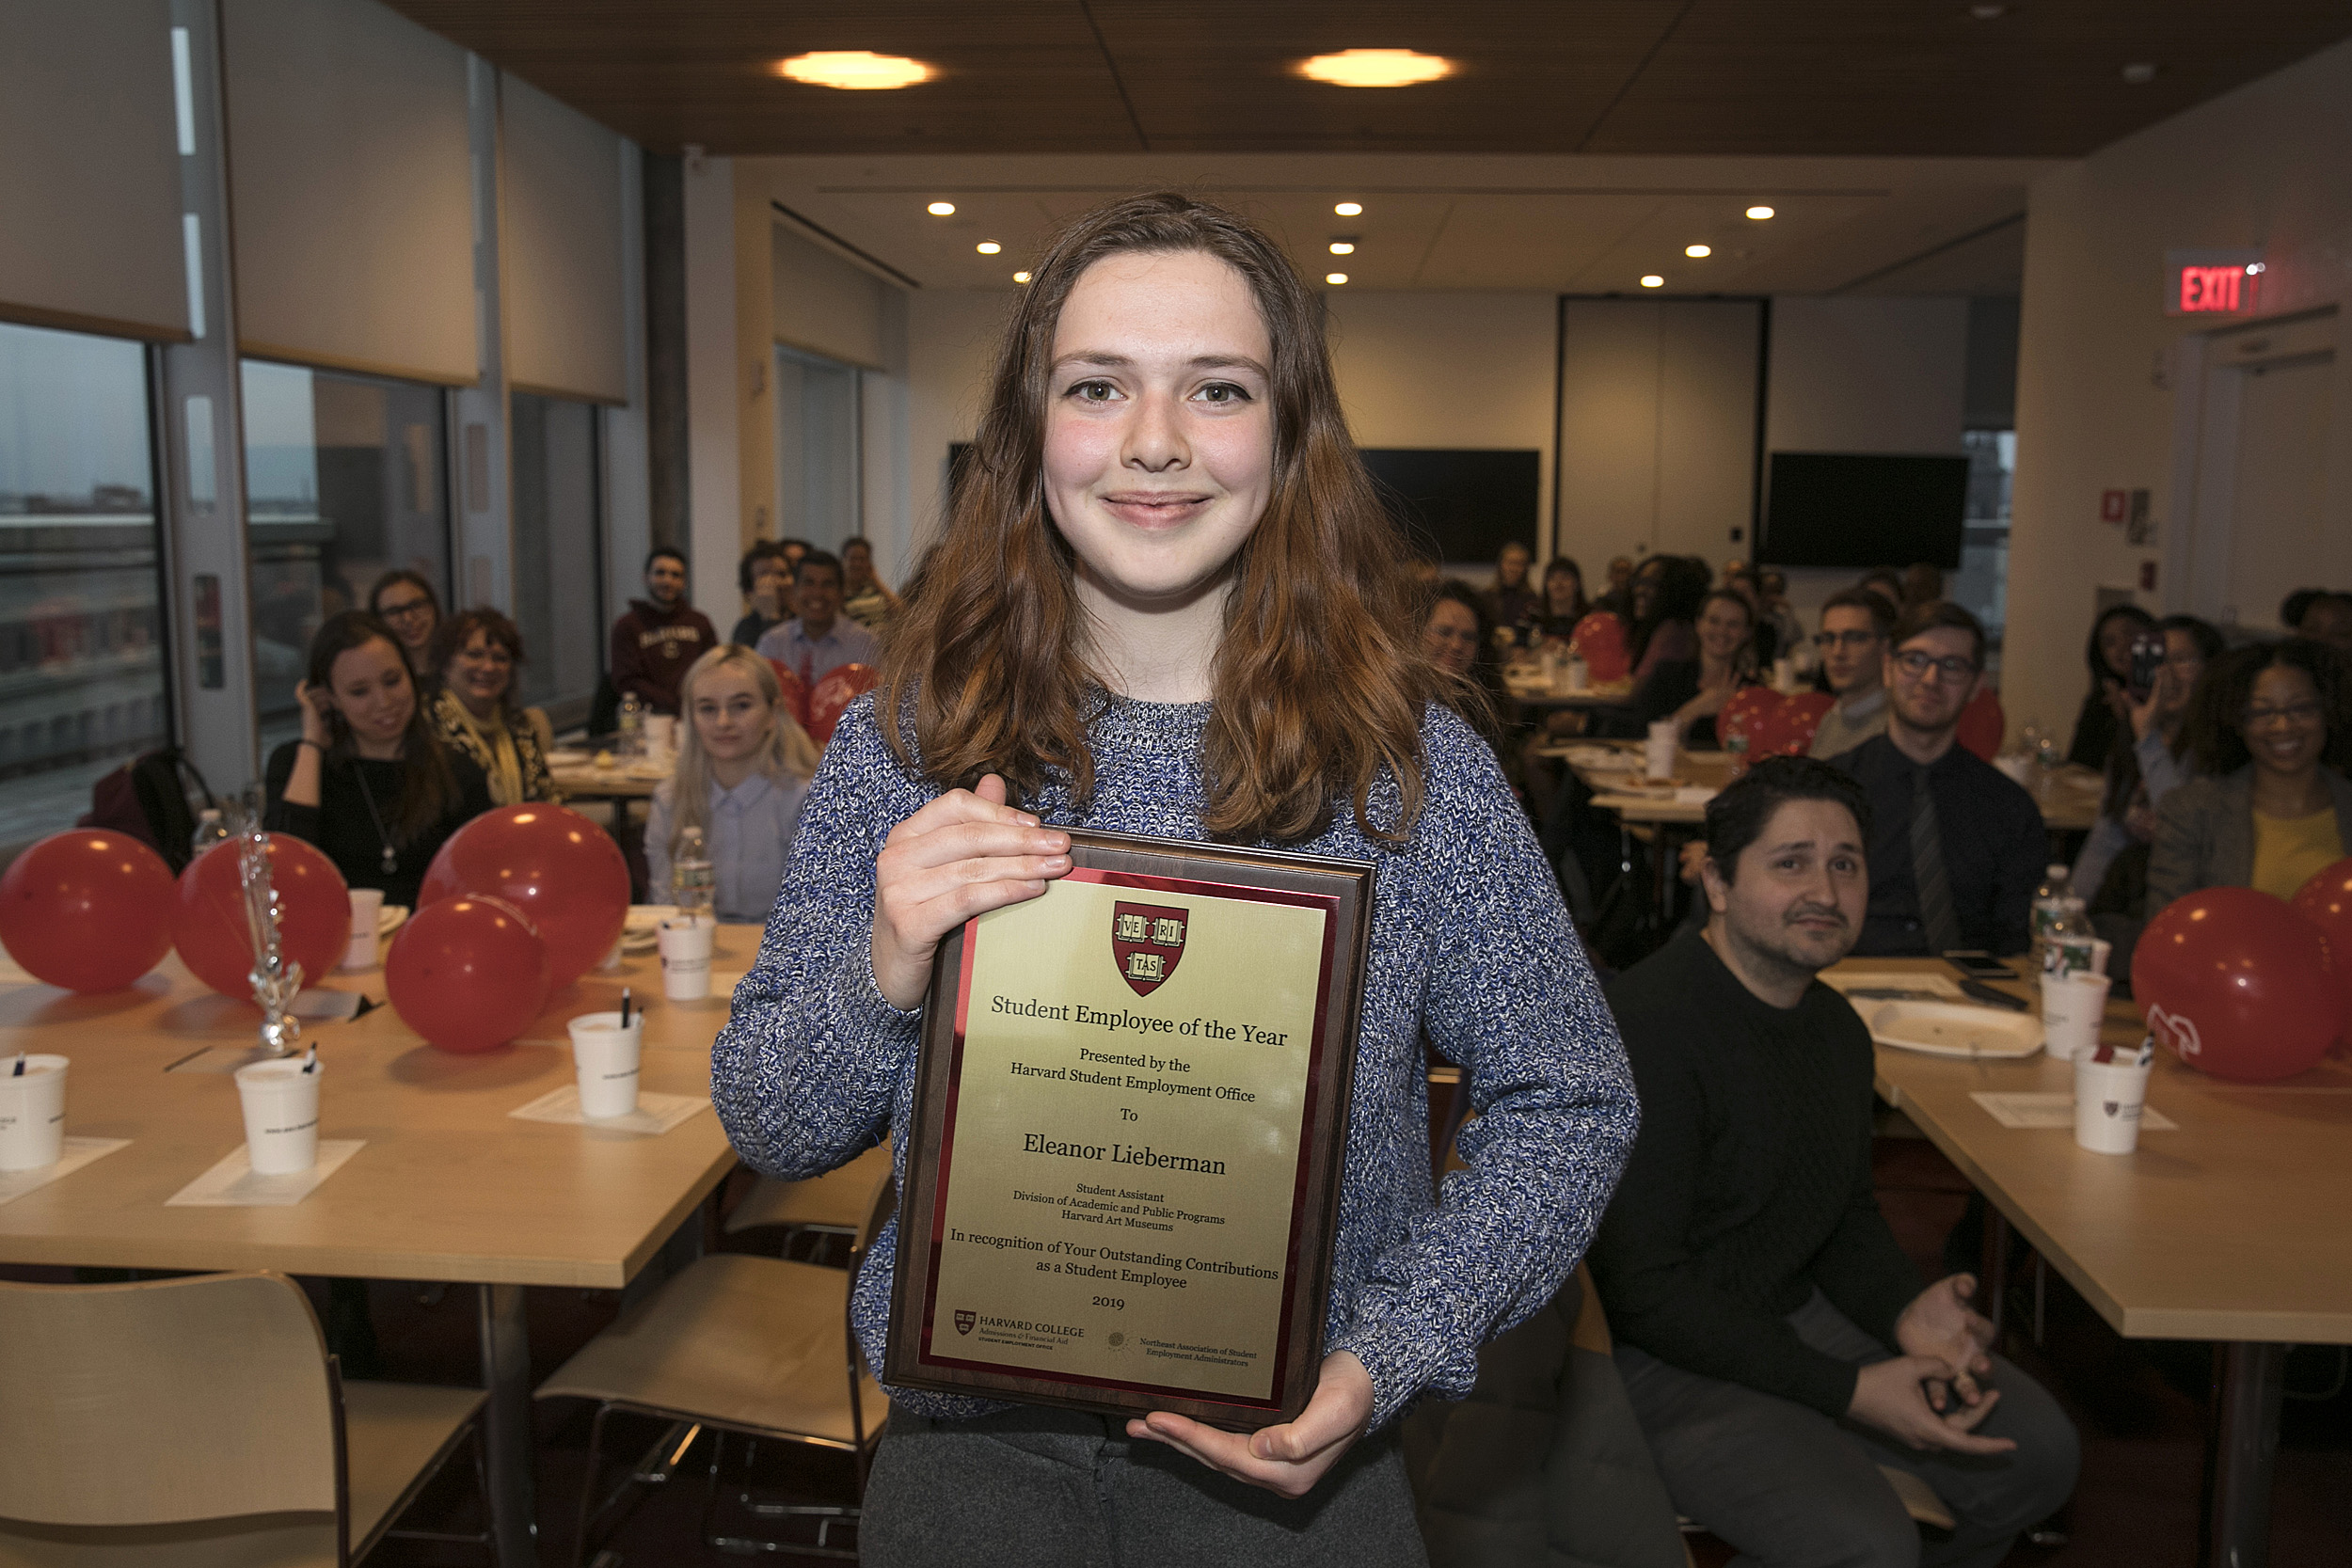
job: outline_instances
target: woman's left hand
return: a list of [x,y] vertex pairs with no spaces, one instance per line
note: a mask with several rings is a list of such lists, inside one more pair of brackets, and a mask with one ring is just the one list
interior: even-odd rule
[[1367,1371],[1353,1353],[1342,1351],[1328,1355],[1321,1365],[1316,1391],[1295,1420],[1246,1434],[1228,1432],[1164,1411],[1127,1422],[1130,1438],[1159,1440],[1230,1476],[1291,1498],[1304,1497],[1363,1433],[1373,1406],[1373,1387]]

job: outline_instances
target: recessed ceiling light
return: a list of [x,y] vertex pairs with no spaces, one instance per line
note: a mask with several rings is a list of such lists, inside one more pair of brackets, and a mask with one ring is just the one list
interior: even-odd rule
[[812,52],[780,61],[774,69],[779,75],[806,84],[846,89],[898,89],[929,80],[934,73],[930,66],[908,57],[878,55],[868,51]]
[[1013,276],[1013,280],[1018,284],[1025,284],[1031,279],[1031,274],[1025,270],[1016,272]]
[[931,215],[946,216],[954,214],[957,209],[953,203],[942,200],[930,203],[927,210]]
[[1703,259],[1711,255],[1711,247],[1704,244],[1694,244],[1686,246],[1684,254],[1692,259]]
[[1644,276],[1640,280],[1641,287],[1653,289],[1662,287],[1665,280],[1661,276],[1653,274]]
[[2121,73],[2125,84],[2137,86],[2147,85],[2154,80],[2158,72],[2157,65],[2148,62],[2137,62],[2122,66]]
[[1337,54],[1318,55],[1301,62],[1295,68],[1300,75],[1327,84],[1355,87],[1399,87],[1440,79],[1452,73],[1454,65],[1446,58],[1402,49],[1349,49]]
[[1337,286],[1346,284],[1349,280],[1348,274],[1342,272],[1330,272],[1326,275],[1326,282],[1330,285]]
[[992,240],[984,240],[977,245],[976,249],[979,254],[992,256],[999,253],[1002,247],[998,243]]
[[1775,210],[1768,205],[1754,205],[1745,209],[1745,216],[1752,220],[1762,221],[1772,219],[1775,214]]
[[1329,244],[1328,250],[1330,254],[1338,256],[1352,255],[1357,248],[1352,241],[1335,240]]
[[1343,201],[1335,205],[1334,212],[1339,216],[1359,216],[1363,210],[1362,203],[1352,201]]
[[2006,14],[2010,8],[2004,4],[1977,4],[1969,6],[1969,16],[1979,21],[1988,21],[1994,20]]

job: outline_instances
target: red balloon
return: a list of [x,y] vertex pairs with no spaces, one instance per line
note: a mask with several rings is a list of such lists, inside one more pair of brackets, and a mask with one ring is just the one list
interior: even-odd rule
[[1835,697],[1825,692],[1804,691],[1783,697],[1778,719],[1776,752],[1783,755],[1803,755],[1808,752],[1823,719],[1835,704]]
[[2329,864],[2308,879],[2292,899],[2292,907],[2319,929],[2327,943],[2339,978],[2343,1006],[2340,1021],[2340,1037],[2352,1039],[2352,856]]
[[1992,687],[1982,687],[1963,710],[1956,726],[1956,739],[1961,746],[1984,761],[1990,762],[1998,752],[2006,729],[2005,714],[1997,692]]
[[2222,1079],[2265,1083],[2291,1076],[2313,1067],[2327,1052],[2342,1025],[2342,990],[2327,941],[2313,925],[2276,896],[2249,888],[2217,886],[2187,895],[2164,909],[2146,926],[2134,954],[2131,980],[2151,1031],[2190,1065]]
[[495,809],[469,821],[446,842],[427,869],[419,895],[420,907],[462,895],[476,894],[496,897],[523,913],[546,943],[551,988],[560,989],[595,967],[621,936],[629,901],[631,880],[624,855],[609,834],[588,819],[562,806],[529,802]]
[[1771,752],[1771,739],[1783,699],[1768,687],[1750,686],[1741,688],[1726,699],[1715,723],[1719,741],[1726,744],[1735,734],[1745,736],[1748,745],[1748,754],[1755,759]]
[[43,983],[79,992],[106,991],[127,987],[154,967],[170,948],[171,872],[156,850],[122,832],[81,828],[51,835],[20,853],[0,878],[0,942],[19,965]]
[[779,660],[769,657],[768,661],[778,679],[783,705],[803,730],[808,729],[810,691],[796,673]]
[[1624,680],[1631,672],[1627,651],[1625,626],[1618,617],[1607,611],[1594,611],[1580,619],[1569,634],[1571,646],[1585,659],[1590,680],[1598,685]]
[[485,1052],[508,1044],[538,1015],[550,991],[548,946],[522,913],[501,899],[468,894],[421,907],[394,937],[385,963],[388,997],[402,1022],[438,1049],[461,1054]]
[[[246,916],[237,847],[233,839],[206,849],[182,872],[170,919],[171,942],[191,972],[207,987],[224,995],[250,1001],[254,956]],[[272,883],[279,898],[281,945],[286,958],[300,964],[305,984],[318,982],[335,969],[347,950],[352,922],[347,886],[339,870],[322,851],[288,832],[269,833]]]
[[827,745],[842,713],[857,696],[874,689],[879,673],[869,665],[854,662],[836,667],[818,681],[809,698],[805,727],[819,749]]

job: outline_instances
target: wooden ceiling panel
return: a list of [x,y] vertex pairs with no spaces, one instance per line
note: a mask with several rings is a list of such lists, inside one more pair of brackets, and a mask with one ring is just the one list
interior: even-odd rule
[[[698,143],[714,154],[1347,151],[1883,156],[2077,156],[2352,36],[2352,7],[2340,0],[2019,0],[1987,22],[1964,0],[1463,0],[1442,7],[1406,0],[1002,0],[986,7],[919,0],[389,0],[398,9],[657,151]],[[1301,57],[1348,47],[1412,47],[1458,60],[1459,75],[1415,87],[1364,91],[1305,82],[1291,72]],[[778,80],[773,61],[813,48],[908,55],[941,68],[938,79],[899,92],[840,91]],[[2147,86],[2125,84],[2122,67],[2143,60],[2158,67]]]

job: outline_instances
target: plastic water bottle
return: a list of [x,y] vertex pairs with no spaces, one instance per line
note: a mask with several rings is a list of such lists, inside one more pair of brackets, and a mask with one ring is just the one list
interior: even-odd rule
[[618,751],[625,755],[637,754],[641,749],[646,704],[633,691],[625,695],[619,706],[617,719]]
[[715,886],[715,870],[708,857],[703,830],[690,826],[682,832],[673,864],[673,898],[681,917],[706,918],[710,916]]
[[2066,913],[2066,905],[2072,902],[2080,908],[2080,901],[2074,898],[2069,867],[2061,863],[2046,866],[2044,880],[2037,888],[2031,908],[2030,924],[2035,959],[2041,966],[2047,967],[2053,951],[2052,939],[2054,929]]
[[1733,779],[1741,776],[1747,769],[1751,740],[1747,732],[1745,713],[1736,713],[1719,720],[1720,737],[1724,751],[1727,753],[1729,774]]
[[2090,970],[2095,931],[2088,915],[2086,901],[2071,895],[2058,901],[2042,947],[2043,971],[2054,975]]
[[224,823],[221,811],[214,806],[201,809],[191,841],[191,856],[199,856],[214,845],[226,842],[230,836]]

